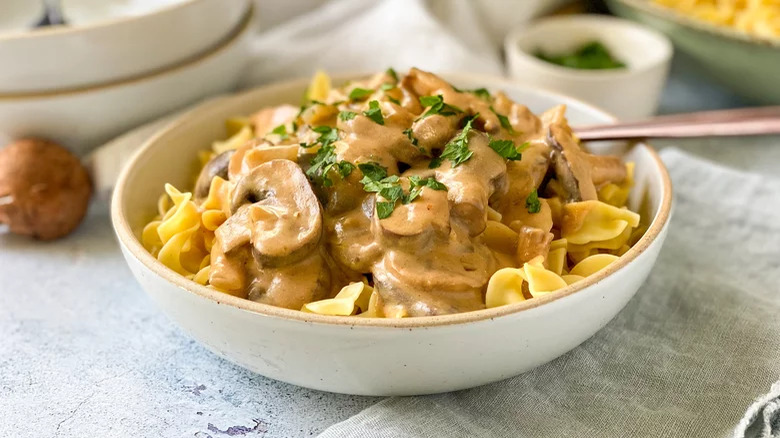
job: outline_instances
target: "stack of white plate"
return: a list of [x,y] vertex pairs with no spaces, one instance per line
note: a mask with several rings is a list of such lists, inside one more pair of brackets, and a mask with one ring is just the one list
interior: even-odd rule
[[197,101],[205,97],[234,89],[246,64],[248,44],[253,15],[251,0],[60,0],[60,9],[65,25],[33,27],[44,15],[43,0],[3,0],[0,19],[0,140],[4,143],[16,138],[33,136],[49,138],[82,153],[132,127]]

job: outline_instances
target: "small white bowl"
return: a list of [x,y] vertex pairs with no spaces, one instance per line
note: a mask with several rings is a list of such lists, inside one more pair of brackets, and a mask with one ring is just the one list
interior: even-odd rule
[[[623,120],[632,120],[644,118],[654,114],[668,73],[673,49],[668,39],[658,32],[626,20],[600,15],[580,15],[548,18],[515,29],[506,36],[504,46],[509,75],[526,84],[545,88],[576,97],[613,113]],[[593,40],[603,43],[615,57],[628,65],[623,69],[595,70],[583,70],[559,66],[539,59],[535,55],[538,49],[553,54],[570,52]]]
[[[630,197],[631,208],[637,209],[646,193],[651,221],[648,231],[633,248],[603,271],[547,296],[502,307],[452,315],[397,319],[330,317],[280,308],[234,297],[190,281],[160,263],[144,249],[138,237],[145,223],[155,214],[157,199],[166,181],[184,189],[192,183],[192,167],[199,149],[224,136],[224,119],[237,115],[251,113],[260,107],[298,101],[309,81],[301,80],[270,85],[204,105],[169,125],[146,143],[121,172],[114,192],[111,211],[113,223],[124,255],[138,282],[166,313],[191,336],[222,357],[268,377],[301,386],[333,392],[366,395],[410,395],[451,391],[480,385],[517,375],[554,359],[588,339],[620,311],[644,281],[654,263],[667,232],[672,198],[670,179],[661,160],[649,146],[640,143],[629,151],[625,158],[636,163],[636,185]],[[444,75],[458,87],[502,90],[537,113],[565,102],[572,124],[607,123],[615,119],[602,111],[568,97],[521,86],[499,78],[468,75]]]
[[[0,95],[12,95],[56,91],[79,87],[93,86],[131,78],[163,69],[167,69],[214,49],[236,28],[250,5],[251,0],[187,0],[155,10],[147,15],[114,18],[83,26],[55,26],[40,28],[28,32],[0,35]],[[25,0],[31,3],[41,3],[40,0]]]
[[223,44],[202,56],[173,68],[127,80],[120,81],[98,86],[57,92],[10,96],[0,96],[0,146],[14,139],[31,136],[44,137],[63,144],[78,154],[82,154],[123,132],[142,123],[159,117],[208,96],[234,90],[247,64],[248,48],[248,38],[251,34],[252,10],[245,12],[242,22]]

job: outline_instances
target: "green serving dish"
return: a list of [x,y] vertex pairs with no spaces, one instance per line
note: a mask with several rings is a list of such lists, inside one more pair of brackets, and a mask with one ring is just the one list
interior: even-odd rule
[[611,11],[617,15],[640,22],[654,28],[667,35],[673,42],[677,49],[695,59],[707,73],[742,96],[764,103],[780,103],[780,39],[773,41],[758,38],[733,30],[684,16],[672,10],[652,4],[647,0],[605,0]]

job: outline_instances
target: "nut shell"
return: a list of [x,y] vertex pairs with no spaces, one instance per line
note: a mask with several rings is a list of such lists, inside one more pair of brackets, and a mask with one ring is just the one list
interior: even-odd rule
[[42,240],[51,240],[67,235],[79,225],[86,213],[92,189],[88,174],[78,158],[62,146],[47,140],[37,139],[24,139],[13,142],[0,150],[0,223],[6,224],[13,233],[30,236]]

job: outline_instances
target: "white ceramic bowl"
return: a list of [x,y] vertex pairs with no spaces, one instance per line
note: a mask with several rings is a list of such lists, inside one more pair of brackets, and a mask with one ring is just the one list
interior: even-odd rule
[[[646,278],[655,261],[667,231],[672,197],[669,176],[657,154],[649,146],[638,144],[625,157],[637,163],[637,183],[629,202],[635,209],[646,192],[653,220],[645,236],[623,257],[594,276],[544,297],[502,307],[454,315],[399,319],[369,319],[323,316],[269,306],[233,297],[187,280],[161,264],[143,248],[137,235],[155,213],[157,199],[167,181],[181,188],[190,185],[197,151],[224,135],[224,119],[239,114],[248,114],[262,106],[298,101],[308,81],[295,81],[266,86],[204,106],[172,124],[148,141],[127,165],[118,179],[112,202],[112,220],[124,255],[137,280],[158,305],[186,332],[221,357],[271,378],[318,390],[363,395],[405,395],[435,393],[473,387],[517,375],[549,361],[576,347],[600,329],[622,309]],[[513,82],[490,77],[445,75],[455,85],[466,88],[486,87],[504,92],[538,112],[560,103],[568,103],[570,120],[575,124],[611,122],[613,118],[600,110],[566,97],[517,85]]]
[[8,34],[19,34],[25,32],[31,32],[35,24],[43,17],[45,10],[42,1],[18,0],[2,0],[0,7],[0,38]]
[[[504,46],[509,75],[525,84],[557,91],[580,99],[604,109],[624,120],[633,120],[647,117],[655,113],[668,72],[673,51],[670,41],[660,33],[629,21],[603,15],[580,15],[547,18],[516,28],[506,36]],[[613,55],[628,66],[624,69],[594,70],[582,70],[563,67],[541,60],[534,55],[540,49],[547,53],[563,53],[570,52],[593,40],[602,42]]]
[[207,96],[234,90],[246,66],[248,50],[248,37],[251,33],[252,12],[250,8],[239,26],[227,41],[217,48],[203,56],[174,68],[128,80],[100,86],[61,92],[26,95],[18,97],[0,97],[0,146],[16,138],[34,136],[48,138],[63,144],[79,154],[83,154],[98,145],[131,128],[197,101]]
[[59,0],[60,8],[65,22],[72,26],[86,26],[117,19],[151,14],[163,9],[177,6],[182,3],[192,2],[189,0]]
[[[145,15],[109,19],[85,26],[52,26],[22,33],[0,35],[0,95],[53,91],[103,84],[173,67],[211,50],[222,42],[240,22],[250,4],[250,0],[186,0],[157,10]],[[40,3],[40,0],[25,0],[30,3]],[[98,0],[102,2],[116,2],[116,0]]]

